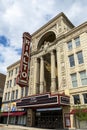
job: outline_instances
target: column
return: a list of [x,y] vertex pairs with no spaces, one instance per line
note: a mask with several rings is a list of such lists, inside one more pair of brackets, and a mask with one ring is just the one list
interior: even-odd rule
[[55,92],[56,90],[56,80],[55,67],[55,55],[53,51],[51,53],[51,92]]
[[40,93],[43,93],[44,91],[44,60],[42,56],[40,59]]
[[[59,57],[57,56],[59,56],[58,51],[58,47],[56,50],[57,62],[57,69],[58,81],[58,90],[60,85],[61,87],[61,82],[59,81],[59,77],[62,77],[58,74],[60,73],[59,70],[60,72],[59,67],[60,69],[59,60],[58,62]],[[61,78],[60,80],[62,80]]]
[[38,89],[39,85],[39,63],[37,58],[35,58],[35,69],[34,73],[35,71],[34,76],[34,87],[33,94],[39,93],[39,89],[38,91],[39,87]]

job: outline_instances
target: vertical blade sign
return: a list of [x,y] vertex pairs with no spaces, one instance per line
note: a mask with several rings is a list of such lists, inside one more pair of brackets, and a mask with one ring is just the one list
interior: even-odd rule
[[29,33],[25,32],[23,34],[23,39],[22,52],[20,65],[19,74],[18,74],[16,83],[21,87],[27,87],[28,86],[29,74],[29,68],[30,54],[30,49],[31,35]]

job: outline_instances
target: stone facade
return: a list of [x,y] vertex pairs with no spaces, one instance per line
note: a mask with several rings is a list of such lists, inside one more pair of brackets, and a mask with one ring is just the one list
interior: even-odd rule
[[[86,22],[82,24],[77,27],[74,27],[74,26],[64,14],[65,13],[61,13],[55,17],[42,27],[32,34],[31,44],[32,42],[32,44],[30,56],[30,64],[29,82],[28,97],[22,96],[21,90],[22,88],[16,86],[11,88],[7,88],[7,84],[9,80],[14,79],[17,75],[9,77],[7,73],[6,82],[3,98],[3,103],[6,103],[5,97],[5,93],[7,93],[13,89],[16,90],[17,87],[18,87],[18,99],[22,98],[20,99],[22,100],[17,103],[17,108],[19,109],[23,109],[27,110],[27,116],[26,125],[29,126],[36,126],[46,128],[76,128],[83,127],[86,123],[85,121],[80,123],[75,117],[73,110],[79,105],[83,108],[87,106],[87,22]],[[7,72],[12,71],[15,67],[19,66],[19,62],[16,63],[7,68]],[[70,98],[70,103],[69,100],[69,96]],[[23,88],[25,89],[26,87]]]
[[[19,59],[18,61],[14,63],[7,67],[7,72],[5,84],[4,90],[3,94],[2,103],[1,111],[3,112],[2,117],[2,123],[18,124],[25,125],[26,121],[26,116],[24,115],[19,116],[18,114],[22,114],[23,111],[24,113],[24,109],[17,109],[16,104],[17,101],[24,97],[28,95],[28,90],[26,88],[22,88],[18,85],[16,84],[16,80],[19,73],[20,61]],[[11,115],[13,112],[14,116],[9,116],[8,115],[8,113],[10,113],[9,115]]]
[[[64,117],[64,113],[70,113],[70,112],[76,104],[74,102],[74,95],[79,95],[80,99],[81,106],[86,106],[87,102],[85,104],[84,99],[84,94],[87,94],[87,86],[86,82],[87,78],[87,22],[86,22],[82,24],[77,27],[74,27],[74,26],[63,13],[60,13],[59,15],[54,18],[34,33],[32,35],[32,40],[31,57],[30,70],[29,95],[34,95],[49,92],[52,94],[63,93],[69,96],[70,96],[70,107],[64,107],[63,113],[63,117]],[[74,87],[72,83],[71,76],[76,73],[77,78],[75,79],[78,85]],[[69,56],[74,56],[74,60],[75,64],[74,66],[70,66]],[[80,72],[86,72],[85,79],[86,77],[85,83],[82,83],[81,74]],[[73,121],[74,115],[70,115],[71,125],[70,127],[74,129],[75,125]],[[79,55],[78,57],[79,52],[81,52],[83,56],[83,62],[79,63],[81,56],[78,60]],[[71,40],[72,47],[73,48],[69,49],[68,44]],[[80,45],[76,45],[76,39],[79,39]]]

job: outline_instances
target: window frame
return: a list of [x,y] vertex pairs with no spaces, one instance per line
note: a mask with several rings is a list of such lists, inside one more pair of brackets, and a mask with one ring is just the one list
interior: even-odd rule
[[67,42],[68,50],[72,50],[73,49],[72,40]]
[[[85,83],[84,80],[87,82],[87,74],[86,70],[81,71],[79,72],[80,76],[81,84],[82,85],[87,85],[87,83],[85,84],[83,83]],[[81,73],[84,72],[86,73],[84,73],[85,75],[84,77],[84,74],[81,78]]]
[[[73,88],[78,86],[77,77],[77,73],[72,73],[74,74],[70,74],[72,83]],[[75,75],[75,79],[71,76]],[[74,83],[76,83],[76,86],[74,86]]]
[[[80,95],[78,94],[74,95],[73,96],[73,100],[75,105],[80,104]],[[75,101],[75,95],[77,97],[77,101]]]
[[83,55],[82,51],[80,51],[76,53],[78,61],[78,64],[83,64],[84,62]]
[[[70,67],[74,67],[75,65],[74,54],[68,56],[70,65]],[[74,59],[71,59],[72,58]],[[72,63],[73,63],[73,64],[72,65]]]
[[[85,93],[83,94],[84,104],[87,104],[87,93]],[[85,100],[86,98],[86,102]]]
[[[80,37],[78,37],[74,38],[74,39],[76,47],[79,47],[80,46]],[[79,40],[77,40],[78,38]],[[79,44],[78,45],[78,43],[79,43]]]
[[16,93],[15,98],[18,99],[18,89],[16,89]]

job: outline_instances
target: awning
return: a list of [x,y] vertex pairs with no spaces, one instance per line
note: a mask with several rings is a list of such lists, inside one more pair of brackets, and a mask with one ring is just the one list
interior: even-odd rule
[[[79,111],[78,109],[75,109],[71,110],[70,114],[74,114]],[[82,112],[87,113],[87,109],[80,109]]]
[[[2,115],[0,116],[8,116],[8,112],[4,112],[0,114]],[[9,113],[9,116],[12,116],[12,113]]]
[[26,114],[26,112],[18,111],[16,112],[8,112],[10,113],[6,112],[1,113],[1,116],[8,116],[9,113],[9,116],[21,116],[25,114]]
[[25,112],[14,112],[13,111],[12,116],[21,116],[27,113]]

